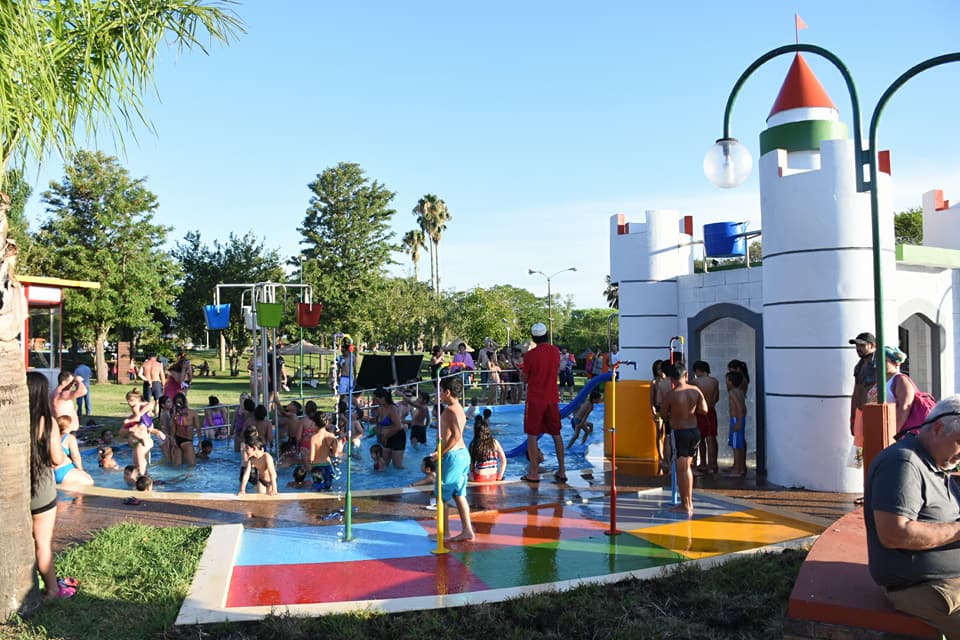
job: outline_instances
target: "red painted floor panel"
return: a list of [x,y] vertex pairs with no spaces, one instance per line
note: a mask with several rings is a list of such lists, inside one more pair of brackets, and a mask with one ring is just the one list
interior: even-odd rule
[[226,607],[283,605],[396,598],[467,592],[488,589],[487,585],[466,568],[454,555],[448,555],[318,564],[248,566],[234,566]]

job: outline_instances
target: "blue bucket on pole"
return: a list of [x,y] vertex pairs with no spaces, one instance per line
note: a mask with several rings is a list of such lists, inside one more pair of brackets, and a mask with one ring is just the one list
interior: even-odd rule
[[220,305],[205,305],[204,310],[207,327],[211,330],[223,330],[228,328],[229,324],[230,306],[232,306],[229,303]]
[[746,239],[737,235],[744,233],[745,222],[718,222],[704,225],[703,230],[706,256],[719,258],[742,257],[746,255]]

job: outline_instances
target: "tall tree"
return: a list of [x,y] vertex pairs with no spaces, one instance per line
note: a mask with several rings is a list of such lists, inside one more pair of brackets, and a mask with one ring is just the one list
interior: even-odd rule
[[[12,157],[25,163],[28,151],[40,160],[51,146],[65,154],[73,148],[73,137],[77,124],[83,122],[91,132],[105,115],[111,124],[131,118],[143,119],[142,98],[145,89],[152,89],[155,52],[163,41],[185,48],[204,48],[200,38],[227,42],[242,28],[237,17],[220,2],[197,0],[152,0],[147,9],[141,0],[75,0],[69,1],[23,0],[0,3],[0,70],[0,181]],[[21,328],[11,323],[0,328],[0,448],[10,454],[0,469],[0,536],[7,544],[0,561],[0,619],[6,619],[19,608],[30,610],[39,604],[32,538],[24,533],[31,530],[29,470],[30,439],[25,374],[17,340]],[[8,315],[22,298],[14,278],[3,275],[1,286],[0,316]],[[7,197],[0,193],[0,243],[6,244]],[[7,254],[4,268],[12,266],[13,257]]]
[[[212,246],[204,243],[199,232],[192,231],[187,233],[182,241],[178,241],[171,252],[172,257],[179,263],[182,275],[180,282],[182,291],[175,304],[177,312],[178,326],[182,334],[196,339],[206,331],[206,321],[203,306],[213,302],[216,285],[267,282],[281,282],[286,280],[278,250],[266,248],[263,241],[249,231],[241,237],[231,232],[225,242],[214,240]],[[227,330],[229,341],[241,351],[250,342],[240,312],[242,288],[222,288],[220,299],[221,304],[231,303],[230,326]]]
[[177,266],[161,247],[165,244],[169,228],[153,223],[153,216],[158,204],[156,196],[146,188],[144,179],[133,179],[117,160],[100,152],[80,151],[73,156],[62,182],[52,182],[41,198],[50,216],[41,227],[36,241],[47,248],[39,262],[47,272],[71,279],[100,281],[101,289],[70,292],[65,301],[65,330],[84,328],[92,332],[98,382],[108,380],[104,346],[113,328],[124,328],[136,333],[152,321],[152,310],[171,315],[177,292],[173,283]]
[[421,229],[407,231],[402,240],[402,245],[406,252],[410,255],[414,269],[413,274],[414,280],[418,280],[418,264],[420,257],[420,250],[426,247],[425,235]]
[[894,219],[895,234],[896,242],[900,244],[921,245],[923,241],[923,213],[921,208],[913,208],[895,214]]
[[312,194],[302,225],[298,229],[303,237],[304,281],[314,285],[314,298],[324,302],[324,313],[320,323],[331,332],[341,330],[360,335],[369,335],[373,326],[364,310],[391,260],[391,253],[399,248],[392,243],[394,234],[388,226],[396,211],[389,206],[395,194],[375,180],[371,182],[358,164],[342,162],[325,170],[308,186]]
[[24,178],[22,170],[18,169],[9,169],[4,180],[4,191],[9,195],[11,202],[9,213],[9,235],[18,245],[17,274],[32,274],[31,266],[31,256],[34,246],[28,227],[25,211],[26,204],[33,190]]
[[435,292],[439,295],[440,290],[439,250],[438,246],[443,233],[446,229],[446,223],[452,218],[449,209],[444,201],[434,194],[425,194],[414,207],[413,212],[423,233],[429,240],[431,263],[431,283]]

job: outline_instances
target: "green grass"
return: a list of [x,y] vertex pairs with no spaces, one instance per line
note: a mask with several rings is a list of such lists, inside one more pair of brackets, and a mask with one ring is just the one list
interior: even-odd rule
[[115,640],[148,638],[171,626],[188,591],[210,530],[198,527],[158,528],[129,523],[106,528],[84,544],[58,554],[56,561],[59,576],[74,576],[82,583],[79,593],[72,599],[45,603],[38,614],[26,622],[15,622],[0,628],[0,638],[22,638],[40,640],[59,638],[108,638]]
[[155,639],[174,640],[244,640],[249,639],[306,640],[310,638],[409,640],[450,637],[546,640],[580,638],[631,640],[670,638],[696,638],[756,640],[780,637],[790,591],[807,551],[795,550],[736,557],[718,567],[704,570],[692,565],[676,565],[654,580],[627,580],[616,584],[583,586],[567,592],[539,594],[492,604],[397,614],[366,613],[305,618],[277,614],[259,622],[185,627],[171,627],[191,581],[210,529],[204,528],[153,528],[124,523],[104,530],[88,542],[57,556],[58,573],[79,577],[83,586],[75,599],[45,604],[35,617],[0,626],[0,638],[35,640],[106,638],[113,640]]

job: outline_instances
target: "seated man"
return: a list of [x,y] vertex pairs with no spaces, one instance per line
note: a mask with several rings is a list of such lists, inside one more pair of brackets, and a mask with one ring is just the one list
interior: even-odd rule
[[929,414],[918,435],[905,437],[879,454],[869,468],[865,489],[864,508],[870,573],[876,583],[886,588],[887,597],[896,609],[923,619],[938,629],[948,638],[960,638],[960,487],[949,472],[960,462],[960,394],[940,401]]

